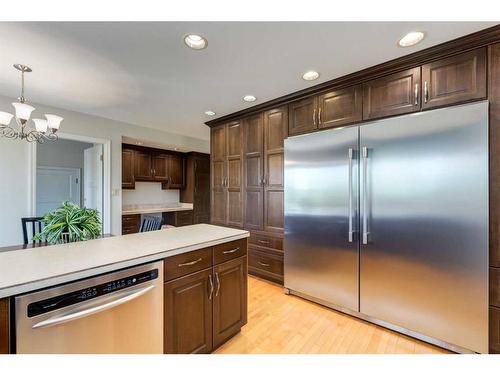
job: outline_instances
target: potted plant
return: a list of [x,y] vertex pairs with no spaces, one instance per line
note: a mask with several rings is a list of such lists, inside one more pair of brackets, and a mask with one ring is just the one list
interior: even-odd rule
[[58,208],[52,212],[47,213],[43,218],[44,226],[43,230],[33,237],[33,241],[44,240],[50,244],[54,244],[87,240],[100,236],[101,232],[101,224],[98,211],[94,209],[83,208],[71,202],[66,201]]

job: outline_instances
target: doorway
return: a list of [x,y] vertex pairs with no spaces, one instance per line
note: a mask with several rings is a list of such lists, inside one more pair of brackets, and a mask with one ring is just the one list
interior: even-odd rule
[[60,134],[58,141],[39,144],[34,144],[32,150],[32,199],[31,210],[33,216],[43,216],[47,213],[61,206],[62,202],[69,201],[83,207],[97,209],[103,225],[103,233],[110,233],[110,142],[106,140],[96,139],[88,137]]

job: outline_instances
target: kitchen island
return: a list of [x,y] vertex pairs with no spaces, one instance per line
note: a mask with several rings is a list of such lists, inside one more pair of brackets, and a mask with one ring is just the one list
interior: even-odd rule
[[[12,317],[14,296],[148,263],[163,261],[164,297],[164,353],[209,352],[237,333],[246,322],[246,279],[247,265],[246,256],[248,231],[202,224],[164,230],[105,238],[82,242],[0,253],[0,352],[6,352],[6,342],[10,341],[9,352],[15,352],[14,340],[15,328],[9,321]],[[190,282],[206,287],[206,293],[196,294],[182,293]],[[203,328],[203,334],[190,330],[182,331],[187,326]],[[204,321],[190,323],[185,319],[201,319]],[[201,309],[207,314],[190,314]]]

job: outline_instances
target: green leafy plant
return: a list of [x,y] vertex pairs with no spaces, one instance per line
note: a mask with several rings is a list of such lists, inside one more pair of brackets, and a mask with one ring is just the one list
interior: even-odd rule
[[62,202],[62,206],[53,211],[46,214],[43,219],[45,226],[42,231],[33,237],[33,241],[44,240],[51,244],[55,244],[63,242],[74,242],[92,239],[98,237],[101,233],[101,223],[98,211],[94,209],[83,208],[71,202]]

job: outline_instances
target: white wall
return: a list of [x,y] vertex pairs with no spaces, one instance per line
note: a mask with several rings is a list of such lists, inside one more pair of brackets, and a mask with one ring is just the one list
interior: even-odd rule
[[[122,135],[147,141],[178,145],[180,147],[205,153],[209,152],[209,145],[208,141],[133,125],[126,123],[66,110],[30,103],[37,108],[32,116],[41,117],[45,113],[54,113],[65,118],[61,125],[61,132],[111,140],[111,186],[118,194],[111,197],[111,233],[116,234],[121,234],[121,217],[122,197],[120,193],[121,189],[121,141]],[[31,215],[29,207],[30,193],[30,148],[26,141],[4,139],[0,137],[0,176],[1,180],[0,201],[0,246],[22,243],[20,217]],[[0,96],[0,111],[12,111],[13,98]],[[167,118],[164,123],[168,124]]]
[[179,190],[161,190],[161,183],[155,182],[135,182],[135,190],[123,190],[122,204],[123,206],[132,205],[151,204],[174,203],[179,203],[180,194]]

